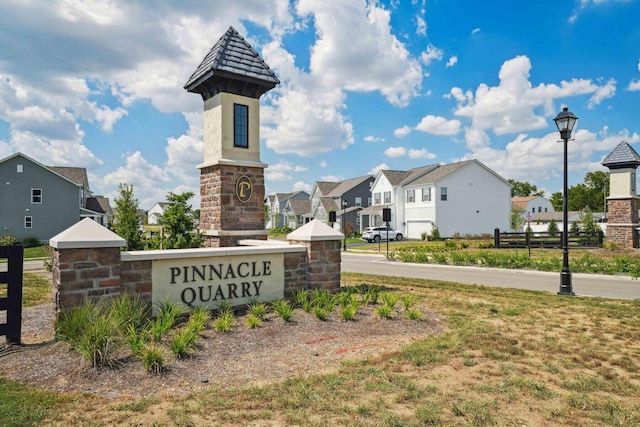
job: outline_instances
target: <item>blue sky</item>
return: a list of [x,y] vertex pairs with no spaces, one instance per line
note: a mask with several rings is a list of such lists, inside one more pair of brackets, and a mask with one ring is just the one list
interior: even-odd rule
[[166,198],[168,192],[194,191],[193,206],[199,207],[199,171],[195,166],[202,162],[202,99],[182,87],[209,49],[232,24],[259,52],[283,82],[261,98],[261,158],[269,166],[265,171],[266,193],[310,190],[315,181],[333,181],[376,173],[381,169],[404,170],[419,166],[477,158],[506,178],[528,181],[551,194],[562,189],[562,144],[552,118],[566,105],[580,118],[569,147],[569,185],[581,183],[587,171],[603,170],[599,162],[623,139],[640,151],[640,0],[493,1],[449,0],[334,0],[211,0],[206,2],[97,0],[3,0],[0,4],[0,159],[19,151],[46,165],[87,167],[92,191],[115,200],[119,183],[131,184],[143,210]]

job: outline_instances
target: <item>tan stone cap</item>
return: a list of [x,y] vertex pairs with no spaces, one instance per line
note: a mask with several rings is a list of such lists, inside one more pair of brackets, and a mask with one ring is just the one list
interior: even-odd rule
[[341,240],[344,238],[344,234],[332,228],[323,222],[316,219],[314,219],[286,236],[288,240],[301,241],[322,241]]
[[49,245],[57,249],[101,248],[114,247],[126,247],[126,241],[122,238],[113,232],[89,218],[85,218],[50,239]]

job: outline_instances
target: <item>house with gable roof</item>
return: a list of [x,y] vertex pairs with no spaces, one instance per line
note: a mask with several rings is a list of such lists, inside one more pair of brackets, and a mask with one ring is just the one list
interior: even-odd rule
[[391,211],[391,221],[389,225],[395,230],[402,232],[406,238],[420,239],[423,233],[430,234],[436,225],[442,237],[450,237],[457,233],[461,235],[475,235],[485,233],[493,233],[494,228],[507,229],[511,210],[511,186],[508,181],[476,159],[449,164],[438,164],[419,167],[405,171],[381,170],[376,177],[371,190],[373,204],[359,213],[361,220],[361,231],[368,225],[381,225],[383,209],[388,207]]
[[0,216],[0,234],[16,236],[20,240],[28,238],[36,238],[44,244],[52,237],[84,218],[90,218],[104,226],[108,225],[112,214],[108,198],[93,195],[90,190],[86,168],[46,166],[21,153],[17,153],[0,160]]
[[265,228],[269,229],[274,228],[280,228],[288,226],[289,220],[286,210],[287,202],[291,200],[309,200],[309,193],[302,191],[295,191],[297,192],[285,193],[276,193],[265,197],[265,205],[267,212],[267,217],[265,223]]
[[319,181],[314,184],[311,194],[311,207],[310,218],[329,223],[329,212],[336,211],[336,223],[333,225],[342,229],[343,224],[353,223],[354,230],[360,229],[360,217],[358,214],[361,210],[367,208],[371,203],[371,187],[374,181],[374,176],[367,175],[338,182],[327,182]]

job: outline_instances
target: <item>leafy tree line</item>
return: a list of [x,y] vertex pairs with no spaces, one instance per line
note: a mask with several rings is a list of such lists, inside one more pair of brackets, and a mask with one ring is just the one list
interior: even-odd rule
[[115,202],[117,209],[113,224],[113,231],[126,240],[128,250],[141,250],[147,246],[151,249],[179,249],[200,247],[203,238],[195,230],[195,223],[199,216],[199,210],[194,210],[188,202],[195,194],[188,192],[179,194],[171,192],[167,195],[168,206],[158,223],[163,227],[163,233],[145,242],[142,234],[140,220],[138,213],[140,204],[133,194],[134,187],[125,183],[119,185],[119,195]]
[[[609,188],[609,173],[602,171],[586,172],[583,184],[582,183],[569,187],[567,200],[568,204],[568,210],[573,211],[580,211],[586,209],[595,212],[605,212],[605,198]],[[544,190],[538,190],[536,186],[528,182],[518,181],[510,179],[508,180],[512,185],[511,197],[543,196]],[[562,191],[553,192],[549,200],[556,211],[563,211],[563,196]]]

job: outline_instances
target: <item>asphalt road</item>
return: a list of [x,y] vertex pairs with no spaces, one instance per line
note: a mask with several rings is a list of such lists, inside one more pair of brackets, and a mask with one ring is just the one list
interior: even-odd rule
[[[498,287],[524,289],[557,293],[560,285],[560,272],[554,273],[546,272],[489,268],[449,266],[426,264],[413,264],[387,261],[383,255],[356,254],[343,251],[341,267],[342,271],[357,273],[448,281],[462,283]],[[583,296],[593,296],[609,298],[635,300],[640,299],[640,281],[634,280],[627,276],[614,276],[572,273],[573,290],[576,295]]]

